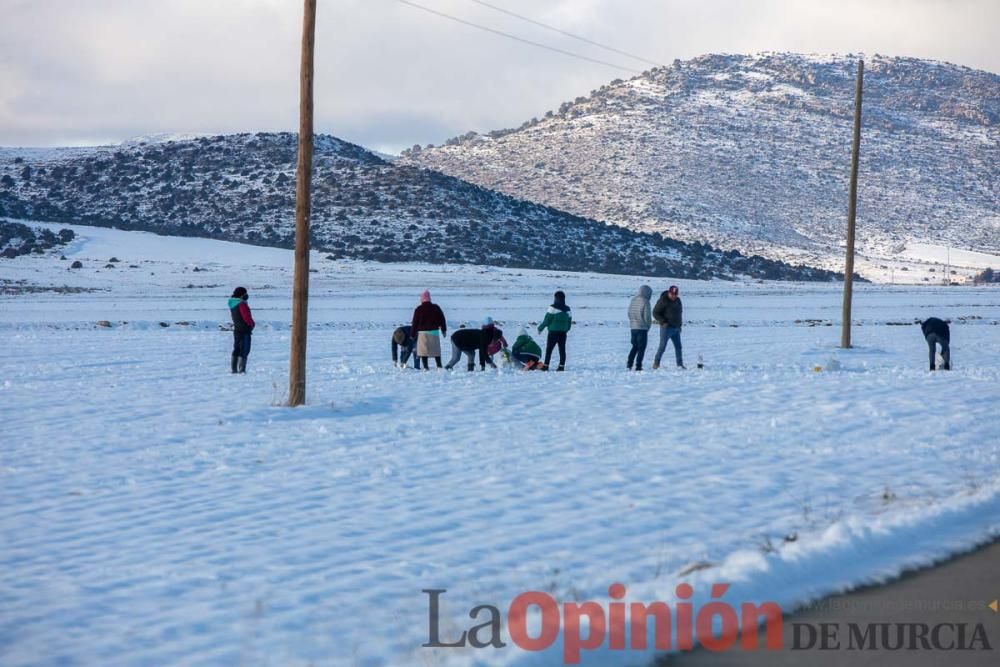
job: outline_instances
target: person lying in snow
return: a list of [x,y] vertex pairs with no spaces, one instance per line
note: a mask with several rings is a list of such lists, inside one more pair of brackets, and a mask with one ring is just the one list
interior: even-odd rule
[[507,350],[508,344],[503,335],[502,330],[496,328],[495,323],[491,317],[487,316],[484,320],[482,328],[486,335],[485,338],[490,341],[487,346],[487,363],[492,367],[496,367],[493,356],[502,350]]
[[503,331],[494,326],[488,329],[484,328],[479,329],[463,328],[457,331],[452,335],[453,353],[451,359],[445,368],[451,370],[458,362],[463,354],[467,357],[467,371],[473,371],[475,367],[475,356],[478,351],[481,367],[484,371],[487,364],[494,368],[496,367],[489,355],[490,346],[503,339]]
[[248,293],[245,287],[237,287],[228,301],[229,308],[233,323],[234,345],[231,360],[231,373],[245,373],[247,360],[251,347],[252,332],[255,326],[248,303]]
[[557,370],[564,371],[566,356],[566,347],[567,335],[572,326],[572,317],[570,313],[570,308],[566,304],[566,297],[564,291],[555,291],[553,304],[547,310],[544,318],[538,327],[539,334],[547,328],[549,330],[546,347],[545,359],[540,370],[548,370],[553,350],[558,346],[560,360]]
[[393,332],[391,346],[392,359],[394,366],[398,364],[400,368],[405,368],[408,360],[412,354],[414,363],[414,368],[419,369],[419,359],[415,353],[416,343],[416,339],[411,336],[411,325],[405,325],[399,327]]
[[937,345],[941,346],[941,355],[943,362],[943,370],[950,370],[950,328],[947,322],[935,317],[931,317],[921,323],[921,328],[929,349],[929,367],[931,371],[936,370],[936,359]]
[[524,327],[521,327],[513,345],[511,348],[510,355],[513,360],[521,364],[524,370],[533,370],[538,366],[541,356],[541,349],[537,343],[531,338]]

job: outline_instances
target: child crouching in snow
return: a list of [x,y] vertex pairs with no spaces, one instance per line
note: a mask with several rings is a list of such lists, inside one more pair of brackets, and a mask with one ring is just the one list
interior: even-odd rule
[[521,327],[510,352],[511,358],[515,361],[522,364],[523,370],[531,370],[538,366],[541,356],[541,349],[537,343],[531,338],[524,327]]
[[231,360],[231,367],[232,373],[245,373],[247,360],[251,347],[252,332],[255,326],[250,309],[247,302],[248,298],[248,291],[243,287],[237,287],[228,302],[233,323],[234,345]]
[[482,327],[484,334],[484,339],[487,344],[486,357],[486,361],[491,367],[496,368],[493,357],[502,350],[507,350],[508,344],[506,340],[503,336],[502,330],[496,327],[495,323],[491,317],[487,316],[484,320]]

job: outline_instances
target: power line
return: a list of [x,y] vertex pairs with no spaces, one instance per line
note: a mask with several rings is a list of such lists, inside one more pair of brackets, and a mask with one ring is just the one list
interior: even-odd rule
[[561,29],[557,27],[543,23],[525,16],[480,0],[468,0],[470,1],[498,12],[514,17],[532,24],[591,45],[658,67],[662,66],[662,64],[625,51],[620,50]]
[[593,58],[523,38],[453,16],[407,0],[397,0],[401,3],[456,22],[533,46],[590,62],[638,74],[642,73],[641,71],[613,63]]

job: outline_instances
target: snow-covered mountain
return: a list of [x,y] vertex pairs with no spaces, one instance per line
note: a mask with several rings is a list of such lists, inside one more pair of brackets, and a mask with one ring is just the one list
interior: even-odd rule
[[[318,136],[315,151],[313,244],[334,256],[383,261],[427,261],[700,278],[748,276],[779,279],[832,280],[833,273],[727,252],[606,224],[507,196],[419,166],[389,163],[369,151],[330,136]],[[0,216],[29,220],[107,226],[185,236],[199,236],[281,247],[292,246],[294,235],[294,176],[297,145],[296,135],[259,133],[159,141],[134,141],[111,147],[71,149],[0,149]]]
[[[627,81],[617,80],[515,129],[463,135],[440,147],[408,150],[400,162],[433,168],[506,193],[621,226],[778,258],[802,257],[817,265],[842,266],[847,203],[857,56],[757,55],[710,55],[654,69]],[[994,253],[1000,249],[1000,75],[938,62],[877,56],[866,59],[858,218],[858,249],[872,258],[893,258],[911,241]]]

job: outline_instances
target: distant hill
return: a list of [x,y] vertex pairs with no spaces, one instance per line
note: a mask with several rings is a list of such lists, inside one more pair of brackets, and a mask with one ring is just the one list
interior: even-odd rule
[[[710,55],[651,70],[627,81],[616,80],[514,129],[462,135],[437,148],[407,150],[399,162],[437,169],[492,189],[637,231],[654,232],[781,259],[799,258],[818,265],[842,266],[857,57],[764,54],[755,56]],[[1000,78],[995,74],[933,61],[876,56],[866,61],[858,220],[858,250],[873,257],[893,257],[908,240],[990,252],[1000,251]]]
[[[387,162],[365,149],[329,136],[317,136],[315,151],[313,245],[335,256],[382,261],[416,261],[487,264],[514,267],[708,278],[750,277],[803,280],[832,280],[838,277],[829,272],[716,250],[704,244],[681,242],[650,233],[639,233],[518,199],[422,167]],[[198,236],[283,247],[294,244],[294,175],[297,145],[296,135],[260,133],[157,141],[131,141],[119,146],[71,149],[0,149],[0,217],[107,226],[175,235]]]

